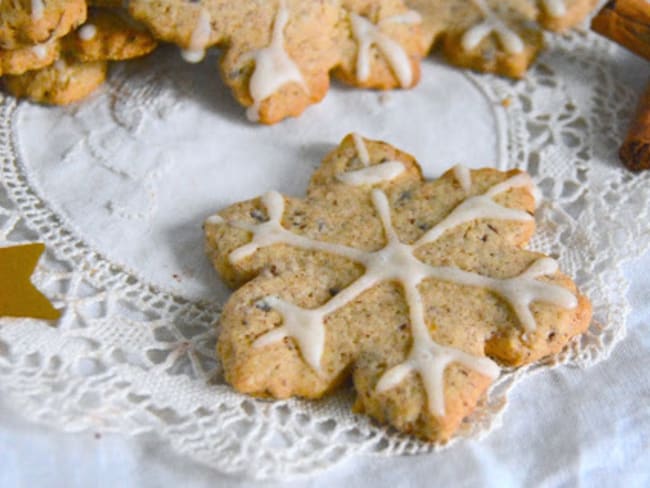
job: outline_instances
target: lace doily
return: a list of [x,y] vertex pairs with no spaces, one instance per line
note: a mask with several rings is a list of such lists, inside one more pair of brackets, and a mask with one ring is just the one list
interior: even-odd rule
[[[644,252],[650,244],[647,222],[650,173],[634,175],[621,168],[615,155],[638,95],[615,76],[616,48],[588,33],[548,38],[550,47],[523,82],[461,72],[426,60],[423,84],[412,93],[384,94],[336,89],[328,96],[336,106],[353,107],[345,121],[336,118],[327,100],[300,119],[269,129],[246,125],[239,109],[223,97],[215,107],[216,73],[179,70],[177,53],[167,50],[114,72],[107,87],[87,103],[71,109],[46,109],[0,96],[0,243],[5,245],[28,241],[44,241],[49,249],[33,280],[64,312],[56,329],[34,320],[0,320],[0,392],[28,418],[71,431],[90,429],[130,434],[153,433],[178,452],[222,471],[262,478],[314,472],[355,453],[393,455],[431,451],[438,448],[403,436],[350,412],[353,393],[346,389],[321,402],[256,400],[236,393],[224,382],[214,354],[215,323],[227,294],[203,257],[200,226],[203,217],[230,202],[254,196],[275,185],[278,189],[303,188],[312,168],[294,161],[316,162],[345,134],[347,125],[369,137],[380,137],[408,151],[411,136],[419,161],[434,159],[439,166],[424,169],[430,177],[459,155],[441,139],[433,140],[436,127],[468,135],[464,156],[477,167],[496,160],[499,167],[521,167],[530,172],[546,197],[539,212],[538,231],[531,247],[555,256],[594,304],[594,319],[589,332],[552,360],[502,375],[477,413],[463,427],[458,439],[480,437],[501,423],[508,391],[519,379],[558,364],[587,366],[605,358],[625,333],[626,285],[619,264]],[[424,95],[434,103],[444,103],[443,86],[453,86],[489,122],[494,137],[486,142],[472,140],[477,119],[472,113],[429,113],[419,103],[412,111],[401,102]],[[244,155],[251,145],[260,145],[264,160],[245,161],[226,143],[231,138]],[[391,136],[407,118],[428,121],[416,131],[401,129],[405,144]],[[216,111],[221,125],[208,126],[203,118]],[[244,183],[221,178],[227,168]],[[318,139],[325,127],[332,140]],[[171,217],[185,225],[168,226]],[[215,189],[230,189],[225,197]],[[188,141],[187,126],[195,130]]]

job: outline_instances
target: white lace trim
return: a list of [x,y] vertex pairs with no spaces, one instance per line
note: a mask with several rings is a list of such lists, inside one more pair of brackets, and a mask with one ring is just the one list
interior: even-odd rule
[[[111,263],[81,238],[75,226],[56,213],[28,177],[28,170],[19,157],[18,135],[14,125],[17,103],[9,97],[0,96],[0,244],[42,240],[49,247],[33,279],[63,309],[64,315],[57,330],[34,320],[0,320],[0,391],[29,418],[70,431],[91,429],[131,434],[152,432],[171,444],[176,451],[227,473],[243,473],[256,478],[271,478],[289,474],[311,473],[354,453],[389,455],[429,452],[438,448],[382,428],[349,412],[353,393],[345,390],[321,402],[288,401],[266,402],[236,394],[224,383],[219,365],[213,357],[218,304],[192,301],[155,289],[135,274]],[[571,344],[558,358],[501,375],[483,406],[463,426],[457,439],[480,437],[501,424],[508,391],[520,378],[561,363],[585,367],[605,358],[625,333],[624,321],[629,308],[623,294],[628,286],[619,267],[622,261],[638,256],[650,246],[650,234],[647,229],[650,173],[632,175],[618,164],[616,150],[637,96],[613,77],[613,48],[592,34],[574,34],[548,39],[551,49],[541,57],[525,81],[514,82],[483,75],[467,74],[496,104],[509,99],[507,115],[508,140],[500,142],[512,165],[528,170],[544,192],[547,202],[540,207],[539,228],[532,247],[559,258],[562,269],[573,276],[594,305],[594,322],[586,335]],[[153,103],[160,94],[153,87],[141,104]],[[120,121],[120,109],[116,106],[116,121]]]

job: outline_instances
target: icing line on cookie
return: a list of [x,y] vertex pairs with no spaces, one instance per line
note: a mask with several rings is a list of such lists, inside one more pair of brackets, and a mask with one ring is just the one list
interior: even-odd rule
[[375,44],[386,59],[397,78],[401,87],[410,87],[413,81],[413,73],[409,57],[401,45],[380,31],[380,26],[392,23],[401,23],[412,24],[422,22],[419,14],[412,12],[385,18],[376,25],[356,13],[350,12],[349,17],[351,21],[353,34],[358,44],[356,71],[357,76],[360,81],[366,81],[370,75],[370,49]]
[[352,135],[357,154],[362,164],[366,167],[370,165],[370,159],[367,147],[362,137],[358,134],[355,133]]
[[210,13],[205,9],[201,7],[197,21],[190,38],[189,48],[181,50],[181,55],[184,60],[190,63],[197,63],[201,61],[205,58],[206,51],[206,47],[209,43],[212,30]]
[[252,121],[259,121],[260,104],[287,83],[294,82],[300,85],[306,93],[310,92],[299,69],[295,63],[289,56],[284,47],[284,30],[289,20],[289,13],[284,0],[282,0],[274,21],[271,42],[268,47],[246,54],[243,58],[252,58],[255,62],[255,68],[249,84],[249,91],[254,103],[247,110],[247,117]]
[[[341,255],[365,266],[365,273],[323,305],[315,309],[305,309],[289,303],[278,297],[266,297],[267,304],[283,315],[283,325],[260,336],[254,343],[253,347],[263,347],[289,336],[296,340],[305,360],[316,372],[321,373],[321,362],[325,341],[325,317],[354,300],[363,292],[382,282],[396,281],[401,283],[408,306],[414,342],[406,361],[386,372],[377,385],[379,392],[395,387],[410,371],[417,371],[421,377],[427,393],[429,410],[436,415],[444,415],[443,373],[449,363],[458,362],[494,379],[499,373],[498,366],[488,358],[476,357],[462,351],[437,344],[431,338],[424,318],[424,306],[417,287],[424,279],[433,279],[468,286],[485,288],[500,296],[509,303],[524,329],[529,332],[537,327],[529,305],[538,300],[571,310],[577,306],[577,298],[564,287],[539,281],[536,278],[557,272],[557,263],[550,258],[541,258],[519,275],[512,278],[496,279],[455,268],[430,266],[414,257],[417,248],[440,237],[444,230],[478,218],[498,218],[509,219],[518,215],[507,212],[514,210],[501,207],[505,213],[499,213],[497,203],[488,204],[486,200],[510,189],[526,185],[530,178],[522,173],[492,187],[483,195],[468,198],[451,212],[448,217],[428,232],[413,245],[401,243],[392,226],[388,199],[382,191],[375,189],[372,193],[372,201],[383,226],[387,242],[384,248],[372,253],[342,245],[318,241],[292,233],[282,226],[281,221],[284,211],[284,199],[278,192],[269,192],[261,198],[270,219],[266,222],[257,224],[227,221],[217,215],[208,220],[214,223],[223,223],[252,232],[251,242],[231,252],[229,258],[232,263],[240,261],[261,248],[275,244],[285,244],[309,250],[321,251]],[[472,200],[472,205],[463,205]],[[480,205],[488,206],[484,211]]]
[[404,172],[405,168],[402,162],[396,161],[388,161],[372,166],[357,170],[348,171],[344,173],[337,175],[337,179],[343,183],[354,186],[371,185],[392,180]]
[[456,179],[465,193],[468,194],[471,192],[472,183],[471,178],[471,174],[470,170],[466,167],[460,164],[453,167],[453,171]]
[[473,0],[474,4],[480,9],[484,17],[483,21],[466,31],[462,39],[462,47],[467,51],[474,49],[491,33],[496,33],[504,48],[511,54],[519,54],[523,52],[525,48],[523,41],[519,35],[507,26],[503,21],[498,18],[488,6],[485,0]]
[[95,38],[97,31],[97,27],[93,24],[87,23],[81,27],[78,31],[78,36],[81,40],[85,41],[89,41]]
[[542,3],[545,9],[550,16],[557,18],[563,17],[567,13],[567,9],[566,4],[564,0],[542,0]]
[[37,44],[33,46],[32,45],[31,49],[35,56],[40,60],[42,60],[46,58],[48,51],[48,45],[46,44]]
[[45,8],[43,0],[31,0],[31,17],[33,21],[37,21],[42,19],[44,14],[44,10]]
[[353,139],[358,157],[364,167],[363,169],[349,171],[336,175],[337,179],[343,183],[354,186],[371,185],[392,180],[404,172],[406,168],[402,162],[398,161],[387,161],[371,166],[368,151],[365,143],[359,135],[355,133]]
[[531,183],[530,177],[525,173],[521,173],[493,187],[484,194],[467,198],[456,207],[440,222],[426,232],[414,245],[418,246],[428,244],[438,240],[446,231],[463,224],[478,219],[491,219],[520,221],[525,222],[535,220],[527,212],[502,206],[493,201],[494,196],[517,187],[530,187]]

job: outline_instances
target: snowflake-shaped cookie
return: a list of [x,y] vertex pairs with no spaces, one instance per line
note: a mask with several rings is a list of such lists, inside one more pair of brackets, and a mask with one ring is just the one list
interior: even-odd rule
[[570,338],[586,330],[590,319],[590,305],[551,258],[522,249],[534,231],[534,188],[529,176],[519,171],[472,170],[457,166],[435,181],[423,181],[418,164],[409,156],[384,143],[365,140],[355,135],[347,137],[313,176],[306,199],[293,199],[271,191],[257,199],[237,204],[206,220],[206,248],[218,271],[229,284],[238,288],[223,309],[218,349],[227,380],[239,391],[259,396],[319,398],[352,375],[357,394],[356,409],[402,430],[430,440],[444,441],[450,437],[499,374],[500,365],[519,366],[559,351]]

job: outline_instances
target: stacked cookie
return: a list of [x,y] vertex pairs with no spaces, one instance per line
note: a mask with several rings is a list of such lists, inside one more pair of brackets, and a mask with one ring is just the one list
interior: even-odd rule
[[0,74],[8,91],[20,98],[25,97],[39,102],[55,104],[67,104],[85,98],[106,80],[108,61],[129,59],[149,53],[156,47],[156,41],[145,28],[132,21],[118,6],[121,2],[99,0],[88,5],[85,0],[14,0],[0,5]]

